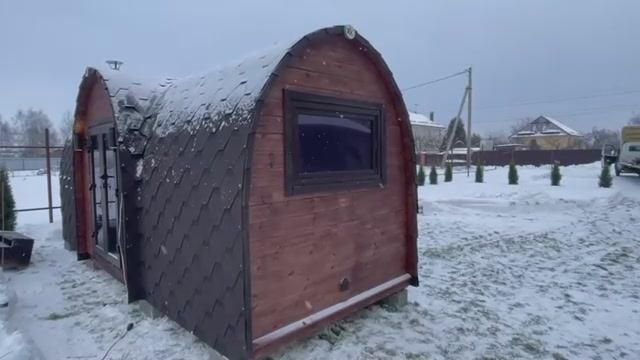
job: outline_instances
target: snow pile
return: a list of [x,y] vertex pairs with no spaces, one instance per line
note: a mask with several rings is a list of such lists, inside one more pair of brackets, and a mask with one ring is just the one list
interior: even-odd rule
[[[26,269],[6,273],[9,283],[16,292],[18,301],[13,311],[12,324],[32,341],[37,353],[42,353],[49,359],[101,359],[112,344],[116,343],[106,359],[209,359],[209,348],[175,323],[166,319],[151,319],[146,317],[136,304],[127,304],[125,286],[103,271],[94,269],[89,261],[78,262],[74,253],[64,250],[59,223],[34,225],[20,224],[20,231],[36,239],[31,265]],[[134,323],[133,328],[127,333],[126,328],[129,323]],[[115,343],[120,336],[124,338]]]
[[15,297],[10,294],[10,289],[7,285],[1,269],[0,271],[0,359],[7,360],[32,360],[33,358],[26,340],[20,332],[10,330],[8,322]]
[[[36,175],[36,171],[15,171],[10,173],[10,180],[16,204],[16,209],[40,208],[48,206],[47,191],[47,183],[46,176],[42,175]],[[48,222],[47,210],[39,210],[41,211],[17,212],[17,224],[43,224]],[[60,206],[60,183],[57,172],[52,172],[51,181],[53,201],[53,207]],[[54,221],[61,219],[59,210],[54,210]]]
[[26,344],[24,337],[19,332],[15,331],[11,332],[6,329],[2,322],[0,322],[0,357],[4,360],[32,360],[32,358]]

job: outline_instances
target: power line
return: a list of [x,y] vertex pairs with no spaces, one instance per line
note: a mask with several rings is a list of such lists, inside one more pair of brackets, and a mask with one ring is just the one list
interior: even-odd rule
[[468,73],[469,69],[464,70],[456,73],[440,78],[432,80],[415,85],[403,89],[400,91],[407,91],[425,86],[432,84],[452,78],[458,76]]
[[613,92],[582,96],[576,97],[571,97],[555,99],[544,100],[534,101],[526,101],[512,104],[508,105],[479,107],[478,110],[516,107],[530,105],[542,104],[557,103],[569,101],[582,100],[621,95],[640,93],[640,88],[635,90],[630,90]]
[[[618,105],[616,106],[605,107],[586,109],[590,111],[588,111],[573,113],[557,114],[553,114],[552,117],[576,117],[594,114],[601,113],[612,113],[621,110],[625,109],[629,109],[640,108],[640,105]],[[510,118],[512,119],[492,120],[486,121],[482,121],[476,122],[480,124],[491,123],[503,123],[512,122],[516,120],[516,118]]]

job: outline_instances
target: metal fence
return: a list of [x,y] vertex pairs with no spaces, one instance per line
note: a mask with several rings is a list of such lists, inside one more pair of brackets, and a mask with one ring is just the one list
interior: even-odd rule
[[[597,149],[577,149],[573,150],[524,150],[506,151],[502,150],[482,151],[477,151],[472,153],[472,165],[481,164],[487,166],[506,166],[512,161],[517,165],[533,165],[537,166],[557,163],[562,166],[584,164],[595,162],[600,160],[601,156],[601,151]],[[439,167],[442,163],[443,154],[439,153],[419,153],[417,157],[419,164],[427,166],[434,165]],[[455,154],[449,157],[455,164],[466,165],[466,155]]]
[[[46,169],[46,157],[0,157],[0,168],[4,168],[10,171],[28,171],[35,170]],[[51,167],[58,170],[60,162],[60,157],[51,157]]]
[[[31,211],[48,210],[49,222],[53,224],[53,209],[60,208],[59,206],[54,207],[52,203],[52,188],[51,184],[52,164],[52,157],[51,155],[52,151],[60,151],[64,148],[61,146],[51,146],[49,139],[49,129],[45,129],[45,146],[32,146],[6,145],[0,144],[0,149],[6,149],[11,151],[31,149],[34,150],[43,150],[45,155],[44,169],[47,177],[47,187],[48,203],[46,207],[44,205],[41,207],[25,209],[16,209],[15,212],[26,211]],[[4,201],[4,186],[0,186],[0,201]],[[0,209],[4,209],[3,204],[0,204]],[[0,214],[3,220],[4,218],[4,214]],[[59,157],[58,159],[58,165],[59,163]]]

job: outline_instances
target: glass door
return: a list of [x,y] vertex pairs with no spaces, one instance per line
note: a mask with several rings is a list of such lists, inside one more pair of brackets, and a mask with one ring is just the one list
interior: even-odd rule
[[90,139],[90,147],[91,177],[92,183],[90,187],[92,195],[92,202],[94,213],[94,229],[93,238],[95,251],[119,267],[118,225],[119,221],[119,191],[117,187],[117,160],[115,141],[115,132],[110,128],[103,132],[92,128]]
[[105,240],[103,228],[104,224],[103,198],[102,177],[104,173],[101,156],[100,142],[101,138],[95,135],[90,137],[90,157],[92,176],[91,175],[92,182],[90,186],[90,190],[92,194],[93,211],[94,219],[94,231],[92,235],[95,243],[95,248],[104,249],[105,245]]

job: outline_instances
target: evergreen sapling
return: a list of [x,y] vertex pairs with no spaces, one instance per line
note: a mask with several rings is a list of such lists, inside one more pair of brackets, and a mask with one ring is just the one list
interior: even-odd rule
[[560,171],[559,167],[557,163],[555,163],[552,168],[550,176],[551,178],[551,185],[554,186],[559,186],[562,177]]
[[599,179],[599,187],[608,188],[612,186],[612,178],[608,164],[605,164],[602,168],[602,170]]
[[423,186],[425,183],[425,174],[424,169],[422,165],[421,166],[420,164],[419,169],[417,176],[417,180],[418,186]]
[[16,221],[15,202],[10,184],[7,170],[3,168],[0,168],[0,200],[2,201],[0,214],[3,218],[0,221],[0,230],[15,231]]
[[519,179],[516,166],[514,161],[512,160],[509,165],[508,177],[508,181],[509,185],[517,185]]
[[437,178],[437,174],[436,167],[433,165],[432,164],[429,176],[429,183],[432,185],[436,185],[438,182]]
[[482,165],[477,165],[475,173],[475,182],[478,183],[483,183],[484,174],[484,170]]
[[452,180],[452,167],[451,163],[447,163],[445,168],[444,181],[447,182],[451,182]]

